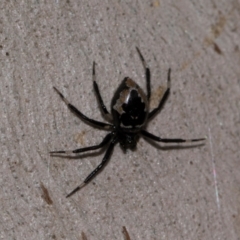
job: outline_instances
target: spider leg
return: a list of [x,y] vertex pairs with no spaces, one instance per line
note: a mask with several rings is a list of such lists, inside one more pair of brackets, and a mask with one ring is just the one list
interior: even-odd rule
[[69,154],[74,153],[74,154],[78,153],[87,152],[85,151],[95,150],[103,147],[110,141],[112,137],[112,133],[108,133],[100,144],[87,147],[83,148],[81,148],[73,150],[69,150],[51,151],[50,153],[51,155],[60,154]]
[[94,90],[96,94],[97,100],[101,108],[101,112],[102,112],[104,117],[109,121],[112,121],[112,116],[107,109],[104,103],[99,90],[98,85],[96,82],[95,67],[95,62],[93,62],[93,73],[92,71],[93,77],[93,84]]
[[177,138],[171,139],[165,138],[161,138],[152,134],[153,133],[150,133],[144,130],[143,131],[142,129],[141,134],[144,136],[155,141],[167,143],[177,143],[190,142],[194,142],[203,141],[207,138],[191,139],[185,139]]
[[149,100],[151,96],[151,86],[150,88],[151,75],[150,70],[147,64],[146,63],[146,62],[138,47],[136,47],[136,49],[139,55],[145,69],[146,84],[147,90],[147,99]]
[[91,172],[83,182],[82,184],[81,184],[77,187],[71,192],[66,196],[67,198],[71,196],[83,187],[93,179],[106,165],[108,161],[109,160],[114,148],[114,146],[116,143],[117,138],[114,138],[109,145],[109,146],[103,158],[101,163]]
[[170,74],[171,76],[171,70],[169,67],[168,74],[167,88],[164,94],[159,103],[158,107],[152,110],[149,114],[148,119],[150,119],[159,111],[160,111],[166,101],[167,98],[170,92],[170,87],[171,79]]
[[113,126],[110,124],[105,123],[91,119],[86,116],[82,113],[66,99],[63,95],[57,88],[53,87],[56,92],[58,93],[61,98],[66,104],[71,111],[77,116],[81,119],[85,121],[86,123],[102,129],[108,130],[112,129]]

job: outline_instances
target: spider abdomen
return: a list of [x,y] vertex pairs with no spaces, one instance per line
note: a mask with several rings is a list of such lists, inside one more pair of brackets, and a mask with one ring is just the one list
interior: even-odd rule
[[148,116],[149,108],[149,104],[146,96],[142,89],[131,79],[127,77],[122,82],[115,93],[113,97],[111,107],[113,119],[115,123],[117,128],[121,128],[125,130],[133,131],[137,131],[141,129],[145,124]]

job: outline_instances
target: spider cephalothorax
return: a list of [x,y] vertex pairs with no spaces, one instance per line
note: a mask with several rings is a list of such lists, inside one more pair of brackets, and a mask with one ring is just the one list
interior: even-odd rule
[[54,87],[55,91],[59,94],[62,99],[67,105],[70,110],[87,123],[91,125],[105,130],[110,131],[100,144],[71,151],[54,151],[50,152],[51,155],[68,153],[80,153],[101,148],[108,145],[105,155],[101,162],[86,178],[81,185],[80,185],[66,196],[69,197],[93,179],[100,170],[102,170],[108,161],[115,145],[118,141],[125,151],[127,148],[134,149],[140,136],[142,136],[158,142],[172,143],[193,142],[202,141],[206,138],[192,139],[182,139],[178,138],[170,139],[166,139],[158,137],[146,131],[145,128],[148,121],[150,119],[162,108],[170,92],[170,75],[171,71],[169,68],[167,87],[157,107],[151,111],[149,111],[149,101],[151,96],[150,79],[150,71],[139,49],[137,48],[138,53],[145,69],[147,92],[147,96],[144,92],[133,80],[128,77],[124,78],[124,79],[114,94],[111,104],[111,115],[104,104],[97,84],[95,80],[95,61],[93,64],[93,86],[96,93],[96,96],[103,114],[111,123],[106,123],[94,120],[89,118],[83,114],[66,99],[59,90]]

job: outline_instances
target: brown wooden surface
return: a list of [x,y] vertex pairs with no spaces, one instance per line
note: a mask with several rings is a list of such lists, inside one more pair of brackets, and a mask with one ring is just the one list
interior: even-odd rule
[[[0,239],[82,239],[83,231],[88,240],[109,239],[123,239],[122,226],[126,227],[132,239],[179,239],[183,240],[240,239],[240,167],[239,162],[240,120],[240,27],[240,1],[192,1],[188,0],[174,1],[42,1],[10,1],[2,0],[0,4],[0,135],[1,142],[0,193]],[[92,62],[96,61],[96,77],[105,103],[109,107],[114,91],[125,76],[131,77],[145,89],[144,71],[134,46],[140,48],[152,72],[152,90],[155,97],[159,94],[159,86],[166,84],[168,67],[172,67],[172,91],[164,110],[148,124],[148,131],[164,137],[207,137],[206,145],[198,148],[166,149],[157,148],[140,139],[137,151],[124,153],[116,146],[110,162],[101,174],[91,183],[67,200],[65,195],[75,188],[101,160],[103,153],[87,155],[78,159],[50,157],[48,152],[52,150],[71,149],[99,143],[106,132],[91,128],[71,114],[54,90],[55,85],[76,106],[88,116],[100,120],[101,116],[92,90]]]

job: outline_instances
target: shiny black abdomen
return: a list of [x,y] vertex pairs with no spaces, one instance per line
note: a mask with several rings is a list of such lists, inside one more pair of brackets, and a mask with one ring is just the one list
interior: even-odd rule
[[114,95],[111,105],[113,120],[115,124],[116,128],[120,128],[125,131],[139,131],[146,123],[148,115],[149,109],[147,97],[143,91],[134,81],[129,78],[125,78],[120,85]]

